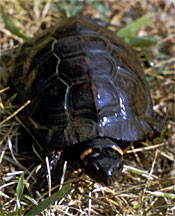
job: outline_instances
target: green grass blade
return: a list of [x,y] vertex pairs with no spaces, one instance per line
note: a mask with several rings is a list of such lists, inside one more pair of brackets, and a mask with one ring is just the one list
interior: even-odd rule
[[67,185],[66,185],[59,191],[55,193],[50,197],[48,197],[44,200],[40,202],[37,206],[35,206],[29,211],[24,215],[26,216],[37,215],[39,214],[46,209],[56,201],[57,201],[63,198],[66,194],[71,188],[69,184]]
[[3,209],[1,203],[0,204],[0,215],[3,216],[4,216]]
[[24,39],[25,40],[31,39],[32,38],[28,36],[18,30],[18,29],[13,22],[9,17],[4,11],[2,6],[0,4],[0,9],[1,15],[7,29],[13,34],[19,37]]
[[16,215],[21,215],[21,208],[20,201],[23,194],[24,188],[24,183],[23,185],[24,178],[24,174],[22,171],[22,173],[19,180],[16,190],[17,194],[16,209],[16,211],[19,213]]
[[127,37],[123,39],[125,40],[124,41],[130,45],[130,46],[135,47],[139,47],[143,48],[144,47],[148,47],[154,45],[159,41],[155,39],[153,37],[153,39],[146,37]]
[[23,193],[24,187],[23,180],[24,182],[24,174],[22,171],[22,173],[19,180],[16,190],[17,194],[17,197],[20,201]]
[[117,35],[122,38],[128,37],[132,37],[136,35],[139,30],[143,27],[151,23],[152,21],[153,23],[153,19],[150,14],[145,14],[147,15],[143,16],[135,21],[127,25],[121,29],[117,32]]
[[146,191],[149,193],[154,196],[158,197],[162,197],[171,199],[175,199],[175,194],[172,193],[168,193],[159,191],[155,191],[151,192],[152,191]]

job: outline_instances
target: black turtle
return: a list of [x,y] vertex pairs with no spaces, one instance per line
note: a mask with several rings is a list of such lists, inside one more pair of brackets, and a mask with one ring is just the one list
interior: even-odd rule
[[92,177],[107,184],[114,180],[120,171],[123,154],[122,147],[123,143],[128,143],[142,140],[150,134],[154,134],[157,124],[157,120],[154,114],[148,85],[142,68],[131,48],[120,39],[112,32],[94,22],[78,17],[72,17],[62,20],[56,25],[34,39],[25,43],[18,49],[17,53],[12,62],[10,70],[10,78],[18,94],[18,98],[21,105],[30,99],[32,103],[24,109],[23,118],[24,123],[30,130],[32,134],[47,153],[53,150],[61,150],[64,152],[68,152],[73,155],[77,154],[82,163],[86,173]]

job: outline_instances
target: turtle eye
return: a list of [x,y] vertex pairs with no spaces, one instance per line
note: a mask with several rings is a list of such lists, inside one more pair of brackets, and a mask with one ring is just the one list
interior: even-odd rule
[[100,155],[100,153],[97,153],[97,152],[93,154],[92,157],[93,159],[99,157]]

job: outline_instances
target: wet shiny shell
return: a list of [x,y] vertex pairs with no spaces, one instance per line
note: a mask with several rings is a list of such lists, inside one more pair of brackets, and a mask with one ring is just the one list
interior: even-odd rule
[[92,139],[96,137],[108,137],[115,140],[132,141],[136,141],[153,132],[154,123],[152,105],[148,86],[142,69],[133,51],[112,32],[100,26],[94,22],[90,22],[84,19],[76,17],[60,21],[58,25],[50,29],[32,41],[26,43],[19,48],[13,63],[13,68],[11,68],[11,79],[16,89],[21,104],[25,103],[29,98],[32,102],[24,111],[24,121],[39,142],[48,147],[58,147],[62,148]]

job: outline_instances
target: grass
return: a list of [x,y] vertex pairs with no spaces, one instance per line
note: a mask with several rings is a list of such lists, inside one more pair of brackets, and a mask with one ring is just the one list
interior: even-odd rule
[[[174,110],[175,88],[175,79],[174,73],[175,69],[174,58],[175,48],[174,44],[175,38],[173,19],[175,12],[175,7],[173,2],[164,0],[160,1],[149,0],[145,1],[124,0],[94,1],[66,1],[52,0],[48,1],[44,0],[31,1],[19,0],[5,0],[1,3],[5,11],[14,22],[18,29],[26,35],[32,37],[41,32],[46,28],[56,23],[59,18],[66,16],[70,16],[79,13],[104,20],[104,22],[113,24],[113,30],[120,29],[132,21],[147,13],[152,13],[155,17],[154,21],[140,30],[138,36],[153,38],[157,39],[158,43],[148,48],[137,49],[138,56],[145,67],[145,71],[151,91],[155,112],[165,117],[167,124],[167,129],[163,131],[160,136],[151,140],[145,140],[140,148],[136,148],[132,146],[126,151],[122,175],[118,178],[113,186],[106,187],[94,181],[87,176],[83,174],[81,170],[72,170],[71,165],[68,161],[67,170],[63,164],[63,168],[65,175],[63,179],[66,189],[64,187],[60,197],[49,198],[49,194],[55,195],[50,187],[50,191],[37,191],[34,186],[36,181],[35,174],[40,171],[40,167],[37,162],[36,158],[28,152],[20,153],[19,148],[19,144],[21,135],[21,123],[16,114],[25,107],[18,107],[13,105],[16,96],[15,92],[9,96],[9,91],[8,86],[1,82],[0,95],[0,113],[1,117],[0,130],[0,189],[1,203],[0,207],[1,215],[23,215],[35,208],[40,202],[43,206],[43,199],[47,203],[41,210],[45,209],[41,215],[135,215],[154,215],[171,216],[175,215],[175,209],[174,205],[175,199],[175,118]],[[23,39],[10,32],[5,28],[5,24],[1,21],[1,51],[10,50],[22,43]],[[59,181],[54,191],[62,190]],[[22,172],[24,172],[24,180],[20,177]],[[1,65],[0,69],[4,74],[4,70]],[[30,161],[29,165],[23,162]],[[19,191],[21,187],[25,189]]]

